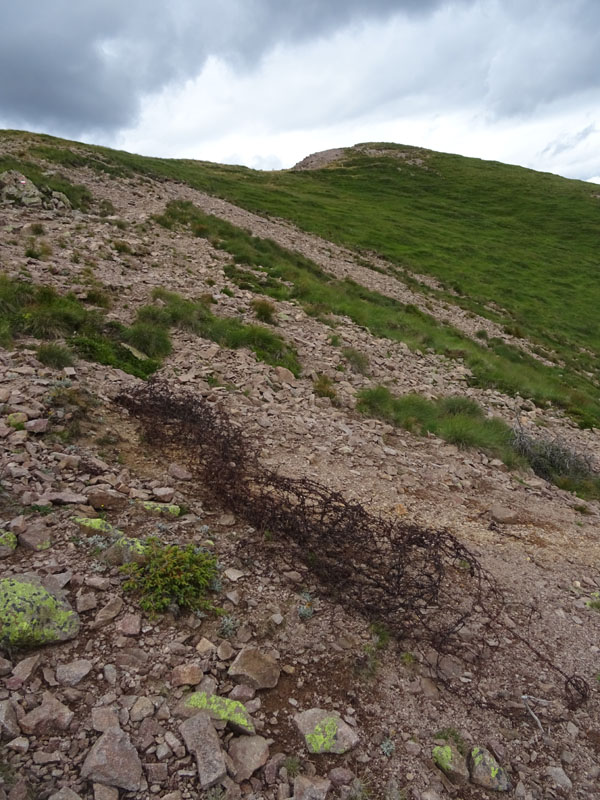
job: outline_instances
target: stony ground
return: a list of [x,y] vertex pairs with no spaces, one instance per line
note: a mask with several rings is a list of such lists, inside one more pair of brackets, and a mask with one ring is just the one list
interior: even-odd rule
[[[18,546],[3,553],[1,579],[33,572],[50,591],[61,592],[80,616],[79,634],[67,641],[27,650],[6,649],[0,662],[0,798],[196,798],[374,798],[422,800],[492,797],[490,770],[481,777],[454,753],[455,769],[449,781],[432,759],[432,749],[455,741],[467,752],[479,745],[498,760],[516,798],[600,797],[599,643],[600,615],[587,605],[599,589],[599,504],[583,502],[530,474],[511,472],[478,452],[460,451],[435,437],[420,438],[355,413],[356,391],[380,383],[399,393],[466,394],[511,423],[517,416],[527,430],[544,429],[598,458],[599,432],[577,430],[562,415],[498,393],[467,388],[468,370],[432,353],[414,353],[401,344],[377,339],[345,318],[334,330],[343,345],[361,351],[368,359],[367,375],[353,372],[331,341],[332,329],[290,302],[280,302],[277,331],[296,346],[304,369],[301,379],[257,361],[249,351],[230,351],[186,333],[173,331],[174,350],[160,376],[223,407],[256,446],[264,464],[293,477],[309,476],[379,514],[452,531],[473,551],[514,605],[525,604],[536,610],[523,634],[564,671],[581,673],[592,687],[588,703],[570,710],[556,673],[506,641],[496,641],[482,692],[495,700],[495,710],[446,690],[415,642],[381,644],[366,620],[329,598],[291,542],[259,533],[217,503],[187,471],[186,453],[158,453],[113,398],[140,382],[123,372],[82,361],[62,372],[45,367],[35,359],[36,341],[22,340],[0,354],[0,527],[17,535]],[[252,293],[233,286],[222,271],[229,258],[204,240],[165,230],[150,218],[178,197],[311,257],[333,276],[348,275],[364,285],[422,307],[470,334],[492,325],[449,304],[425,299],[390,275],[372,271],[350,253],[277,220],[265,219],[175,183],[111,179],[78,169],[71,176],[117,209],[113,216],[0,205],[0,270],[84,295],[93,284],[106,287],[114,301],[108,315],[128,323],[157,286],[189,296],[215,295],[214,312],[255,322]],[[129,537],[158,536],[164,541],[213,547],[223,568],[218,598],[227,618],[171,613],[150,619],[124,589],[118,554],[106,549],[107,537],[73,518],[97,518],[99,509],[105,521]],[[183,701],[193,691],[243,702],[254,731],[249,735],[230,721],[189,713]],[[342,754],[312,753],[300,713],[322,708],[325,721],[335,717]],[[42,223],[51,252],[45,261],[24,256],[34,223]],[[338,404],[314,394],[312,376],[326,374],[334,381]],[[180,516],[145,508],[145,500],[179,504]]]

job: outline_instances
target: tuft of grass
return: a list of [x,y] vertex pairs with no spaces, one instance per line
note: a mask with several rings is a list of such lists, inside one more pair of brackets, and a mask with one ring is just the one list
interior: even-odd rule
[[342,348],[342,353],[352,370],[362,375],[367,375],[369,370],[369,359],[365,354],[352,347]]
[[74,361],[73,355],[68,348],[52,343],[40,345],[37,350],[37,357],[40,362],[47,366],[58,369],[73,365]]
[[144,564],[134,563],[126,564],[120,569],[128,576],[123,586],[124,590],[133,592],[140,597],[140,607],[151,614],[163,613],[175,604],[180,610],[213,610],[213,605],[206,597],[218,573],[216,557],[190,544],[185,547],[164,544],[156,538],[150,538],[145,545],[146,560]]
[[282,765],[286,770],[289,778],[293,780],[295,778],[302,772],[302,765],[301,761],[298,756],[294,755],[286,757],[283,762]]
[[267,324],[276,325],[277,322],[274,316],[276,309],[274,305],[268,301],[263,299],[252,300],[251,305],[258,320]]
[[33,223],[30,227],[30,231],[33,236],[39,236],[45,234],[45,229],[42,223]]
[[360,391],[357,407],[360,412],[391,422],[412,432],[424,435],[432,433],[461,448],[477,448],[494,458],[498,458],[511,467],[525,464],[525,460],[519,458],[512,444],[513,433],[511,428],[499,418],[486,418],[480,406],[470,398],[460,397],[447,397],[436,400],[430,400],[420,395],[410,394],[399,397],[393,395],[385,386]]
[[46,261],[52,254],[52,248],[46,241],[37,242],[35,239],[31,238],[28,243],[25,249],[25,256],[32,259]]
[[313,381],[313,392],[319,397],[325,397],[335,401],[336,398],[336,393],[333,382],[329,376],[320,373]]
[[465,740],[456,728],[450,726],[440,730],[434,735],[433,739],[440,739],[454,743],[458,751],[465,757],[468,749]]
[[171,353],[172,347],[167,329],[154,325],[146,321],[137,321],[128,330],[126,334],[127,342],[142,352],[151,359],[162,359]]
[[301,369],[295,349],[282,338],[263,326],[245,324],[233,317],[220,317],[213,314],[204,302],[188,300],[175,293],[160,289],[154,289],[153,298],[163,300],[164,306],[144,306],[138,313],[138,321],[165,328],[175,326],[216,342],[222,346],[232,349],[247,348],[253,351],[258,359],[273,366],[283,366],[289,369],[294,375],[299,376]]

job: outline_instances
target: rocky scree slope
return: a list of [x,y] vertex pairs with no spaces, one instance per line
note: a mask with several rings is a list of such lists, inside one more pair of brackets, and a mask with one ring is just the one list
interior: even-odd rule
[[[547,644],[560,668],[586,676],[593,694],[585,705],[570,710],[556,676],[542,663],[520,684],[521,667],[498,641],[494,678],[481,691],[506,713],[462,700],[444,688],[444,676],[474,681],[468,665],[450,661],[435,671],[416,642],[386,643],[385,618],[374,628],[316,581],[304,554],[274,531],[257,531],[216,501],[188,470],[185,452],[157,452],[114,398],[141,383],[120,370],[81,360],[63,370],[47,368],[36,357],[37,340],[21,338],[0,352],[2,581],[35,581],[78,615],[66,642],[5,645],[0,689],[1,791],[8,796],[75,797],[314,797],[485,797],[502,787],[518,797],[592,797],[597,789],[600,730],[597,713],[598,617],[593,605],[598,589],[598,503],[585,503],[528,473],[513,474],[480,452],[460,450],[434,437],[420,438],[354,412],[357,390],[385,383],[398,393],[467,394],[510,422],[517,412],[526,429],[541,421],[575,447],[597,453],[597,433],[575,429],[563,416],[496,393],[468,388],[466,370],[432,353],[413,353],[401,344],[377,339],[345,318],[334,329],[341,343],[368,356],[368,374],[336,369],[343,361],[328,324],[308,316],[295,302],[275,302],[277,331],[297,348],[303,376],[259,362],[249,350],[230,350],[174,328],[173,350],[160,368],[160,377],[223,408],[257,446],[262,463],[290,477],[309,476],[383,516],[451,530],[472,550],[513,602],[536,609],[524,634]],[[9,275],[82,295],[98,285],[111,297],[109,316],[128,325],[156,287],[190,296],[213,295],[217,314],[255,322],[252,291],[237,288],[222,271],[230,259],[205,240],[164,229],[152,220],[171,199],[183,199],[308,255],[334,275],[351,268],[354,280],[380,279],[346,253],[277,221],[265,220],[177,184],[100,176],[86,169],[72,169],[69,178],[88,187],[95,201],[88,213],[53,207],[1,205],[1,269]],[[222,572],[215,599],[227,615],[200,617],[174,608],[159,618],[148,617],[125,589],[119,564],[152,534],[163,542],[198,545],[217,554]],[[331,378],[336,401],[315,394],[313,379],[318,374]],[[44,259],[24,256],[32,236],[49,246]],[[497,759],[481,771],[478,746]],[[211,696],[231,701],[208,714]],[[506,785],[491,785],[500,763]],[[184,698],[198,693],[192,716]],[[478,630],[463,629],[465,646]],[[6,638],[6,605],[0,633]]]

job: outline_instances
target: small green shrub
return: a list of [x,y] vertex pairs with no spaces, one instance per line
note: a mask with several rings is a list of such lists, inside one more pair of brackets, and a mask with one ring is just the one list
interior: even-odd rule
[[33,223],[30,227],[30,231],[32,235],[37,236],[42,235],[45,233],[45,229],[42,223]]
[[257,318],[262,322],[273,325],[277,324],[274,316],[276,309],[274,305],[268,301],[263,299],[252,300],[251,305]]
[[146,611],[153,614],[165,612],[173,604],[183,610],[212,610],[213,606],[206,596],[218,573],[216,557],[190,544],[185,547],[174,545],[165,545],[155,538],[150,538],[146,544],[146,562],[142,564],[133,563],[123,565],[122,570],[128,577],[123,586],[124,590],[134,592],[140,596],[140,606]]
[[342,354],[350,366],[353,371],[363,375],[367,375],[369,370],[369,360],[367,356],[354,348],[350,347],[342,349]]
[[71,352],[68,348],[52,343],[40,345],[37,351],[37,357],[40,362],[47,366],[59,369],[73,365],[74,359]]
[[316,378],[313,381],[313,390],[317,396],[330,398],[333,401],[336,397],[336,393],[333,382],[330,377],[324,374],[318,374]]

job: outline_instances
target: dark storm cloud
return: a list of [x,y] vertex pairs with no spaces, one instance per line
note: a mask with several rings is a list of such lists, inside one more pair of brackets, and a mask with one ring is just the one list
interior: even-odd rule
[[[327,34],[354,21],[381,18],[397,13],[426,14],[443,4],[442,0],[255,0],[170,0],[21,0],[1,3],[0,13],[0,124],[25,127],[45,127],[76,135],[84,130],[112,132],[134,122],[143,94],[159,91],[174,81],[195,77],[210,54],[219,55],[240,66],[249,67],[276,43],[302,40]],[[465,4],[471,0],[454,0]]]

